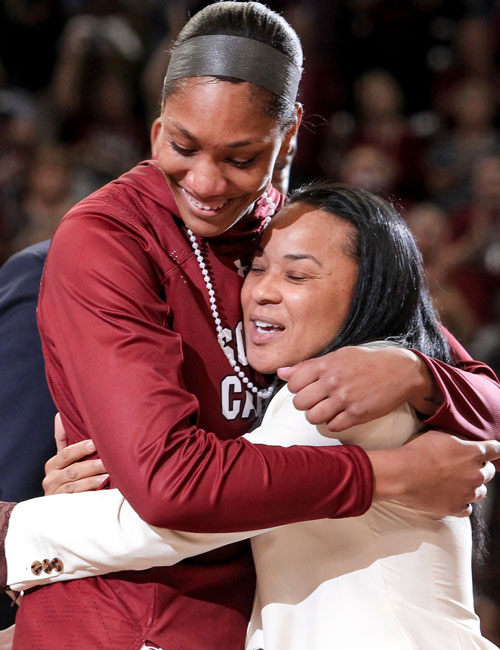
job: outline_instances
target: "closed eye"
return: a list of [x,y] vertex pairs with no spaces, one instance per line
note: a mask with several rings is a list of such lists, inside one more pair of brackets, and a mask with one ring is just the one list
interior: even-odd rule
[[264,267],[253,264],[248,268],[248,273],[258,274],[266,272]]
[[237,168],[242,169],[249,167],[255,160],[257,156],[254,156],[249,159],[245,160],[237,160],[229,158],[228,157],[227,162]]
[[289,273],[287,274],[286,275],[287,279],[298,283],[304,281],[308,279],[308,275],[302,275],[290,273]]
[[180,154],[180,155],[188,157],[194,155],[197,151],[196,149],[192,149],[184,148],[180,146],[172,140],[171,139],[170,144],[170,145],[174,151]]

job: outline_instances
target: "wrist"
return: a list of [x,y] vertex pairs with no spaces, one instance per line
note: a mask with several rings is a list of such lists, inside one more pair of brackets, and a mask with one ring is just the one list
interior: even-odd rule
[[409,383],[408,398],[408,403],[419,413],[428,417],[434,414],[442,402],[442,397],[440,393],[438,385],[424,360],[414,352],[410,350],[404,350],[408,357],[408,361],[411,372]]
[[17,504],[14,502],[0,502],[0,590],[5,589],[7,582],[7,565],[5,551],[5,539],[7,535],[7,532],[12,511]]
[[401,500],[407,489],[408,464],[404,447],[394,449],[372,450],[366,451],[372,466],[373,474],[373,501]]

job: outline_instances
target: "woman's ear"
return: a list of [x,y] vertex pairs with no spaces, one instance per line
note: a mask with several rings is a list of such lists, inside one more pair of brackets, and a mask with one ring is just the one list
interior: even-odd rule
[[295,122],[287,131],[276,160],[273,172],[272,181],[273,186],[283,194],[287,194],[288,190],[291,166],[297,149],[298,130],[301,122],[303,110],[301,104],[297,104],[297,116]]
[[289,156],[294,156],[296,150],[297,134],[302,120],[303,112],[302,104],[296,102],[296,116],[294,122],[287,130],[281,146],[278,157],[283,159]]
[[154,159],[157,155],[159,150],[160,144],[160,135],[161,131],[162,123],[161,117],[157,117],[154,121],[151,127],[150,132],[150,140],[152,156]]

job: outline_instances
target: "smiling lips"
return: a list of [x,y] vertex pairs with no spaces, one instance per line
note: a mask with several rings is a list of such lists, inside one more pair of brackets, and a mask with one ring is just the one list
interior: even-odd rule
[[251,329],[251,339],[253,344],[258,345],[263,345],[273,340],[286,329],[284,326],[278,323],[260,319],[250,319],[253,326]]
[[230,200],[231,199],[227,199],[218,203],[206,204],[201,202],[197,200],[188,192],[183,188],[181,188],[183,193],[190,205],[196,209],[201,210],[205,212],[216,212],[220,210],[227,205]]

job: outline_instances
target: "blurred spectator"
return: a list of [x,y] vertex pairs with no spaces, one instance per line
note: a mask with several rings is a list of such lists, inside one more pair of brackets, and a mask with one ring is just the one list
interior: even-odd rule
[[19,209],[19,222],[23,224],[19,231],[9,244],[13,253],[33,244],[51,238],[60,220],[76,201],[72,191],[73,171],[71,153],[64,145],[45,145],[37,149],[27,175],[24,193]]
[[477,325],[477,320],[462,292],[450,276],[450,266],[452,265],[450,243],[451,232],[449,219],[445,212],[436,205],[431,203],[420,203],[413,206],[407,213],[406,217],[409,225],[416,239],[422,254],[430,293],[437,311],[443,324],[466,346],[471,342]]
[[328,116],[342,106],[346,93],[340,77],[339,63],[334,46],[332,35],[334,21],[331,2],[318,0],[312,12],[309,0],[294,0],[283,3],[283,14],[297,32],[301,40],[304,53],[304,69],[298,97],[304,108],[304,114],[299,143],[292,171],[292,187],[321,177],[321,168],[318,155],[328,134]]
[[[84,185],[82,193],[86,194],[123,173],[130,165],[143,158],[148,148],[148,135],[141,106],[137,99],[139,78],[144,54],[142,44],[136,32],[123,15],[105,12],[98,2],[96,13],[76,15],[68,21],[62,35],[60,52],[54,71],[52,89],[52,97],[61,139],[74,147],[78,158]],[[114,8],[116,3],[111,3],[110,10]]]
[[451,4],[454,11],[462,4],[462,0],[413,0],[409,3],[398,0],[337,0],[336,27],[334,37],[337,43],[338,58],[341,62],[341,72],[347,88],[351,87],[355,79],[370,68],[381,68],[387,71],[397,79],[404,93],[407,110],[409,114],[428,108],[430,72],[426,65],[426,57],[432,42],[429,25],[437,17],[448,12]]
[[78,160],[80,181],[83,193],[87,193],[117,177],[137,161],[145,157],[148,150],[148,139],[144,122],[136,117],[133,110],[133,95],[122,75],[105,72],[92,80],[87,90],[87,96],[89,107],[88,112],[76,121],[74,135],[70,140]]
[[393,197],[395,189],[395,183],[397,172],[393,160],[381,149],[372,145],[365,144],[356,146],[347,151],[340,162],[339,179],[343,182],[373,192],[380,194],[389,199]]
[[498,108],[492,87],[482,79],[475,77],[469,77],[460,82],[453,90],[450,102],[450,113],[451,125],[444,130],[431,149],[428,162],[427,187],[431,197],[445,209],[456,210],[471,199],[471,174],[474,161],[484,154],[500,149],[500,133],[496,127],[495,120]]
[[0,265],[8,255],[8,242],[16,233],[19,227],[20,206],[27,172],[36,143],[37,134],[36,115],[36,106],[30,94],[20,89],[3,85],[2,65],[0,61]]
[[470,346],[471,353],[491,366],[500,375],[500,151],[482,156],[474,163],[472,173],[472,196],[470,202],[454,215],[452,223],[454,237],[452,255],[454,264],[453,273],[454,280],[463,290],[470,305],[475,310],[479,325]]
[[403,97],[400,86],[394,76],[382,69],[371,69],[356,80],[354,88],[355,98],[355,113],[351,116],[345,113],[334,114],[330,121],[332,141],[331,145],[342,152],[356,145],[367,144],[381,149],[391,159],[395,174],[394,183],[395,190],[399,197],[406,200],[413,200],[421,198],[422,190],[424,140],[419,136],[403,113]]
[[163,13],[165,32],[146,62],[142,75],[141,81],[145,104],[147,122],[150,123],[158,116],[161,96],[161,90],[170,55],[169,50],[181,29],[187,21],[188,17],[193,14],[196,0],[171,0],[163,6]]
[[0,57],[4,62],[7,72],[7,82],[9,86],[21,87],[35,93],[44,89],[49,81],[56,56],[57,40],[63,25],[64,18],[60,0],[3,0],[0,4]]
[[487,154],[478,157],[472,165],[471,172],[471,197],[469,202],[453,216],[453,245],[454,277],[468,296],[481,324],[487,324],[498,320],[500,313],[500,148],[497,153]]
[[498,69],[496,58],[498,47],[493,22],[485,16],[471,15],[465,17],[456,24],[451,53],[448,62],[442,61],[441,68],[435,72],[431,88],[431,99],[433,107],[441,114],[445,115],[450,113],[450,105],[453,101],[453,91],[461,81],[471,77],[482,80],[490,85],[496,95],[497,104],[500,98],[498,94],[500,90],[500,73]]

